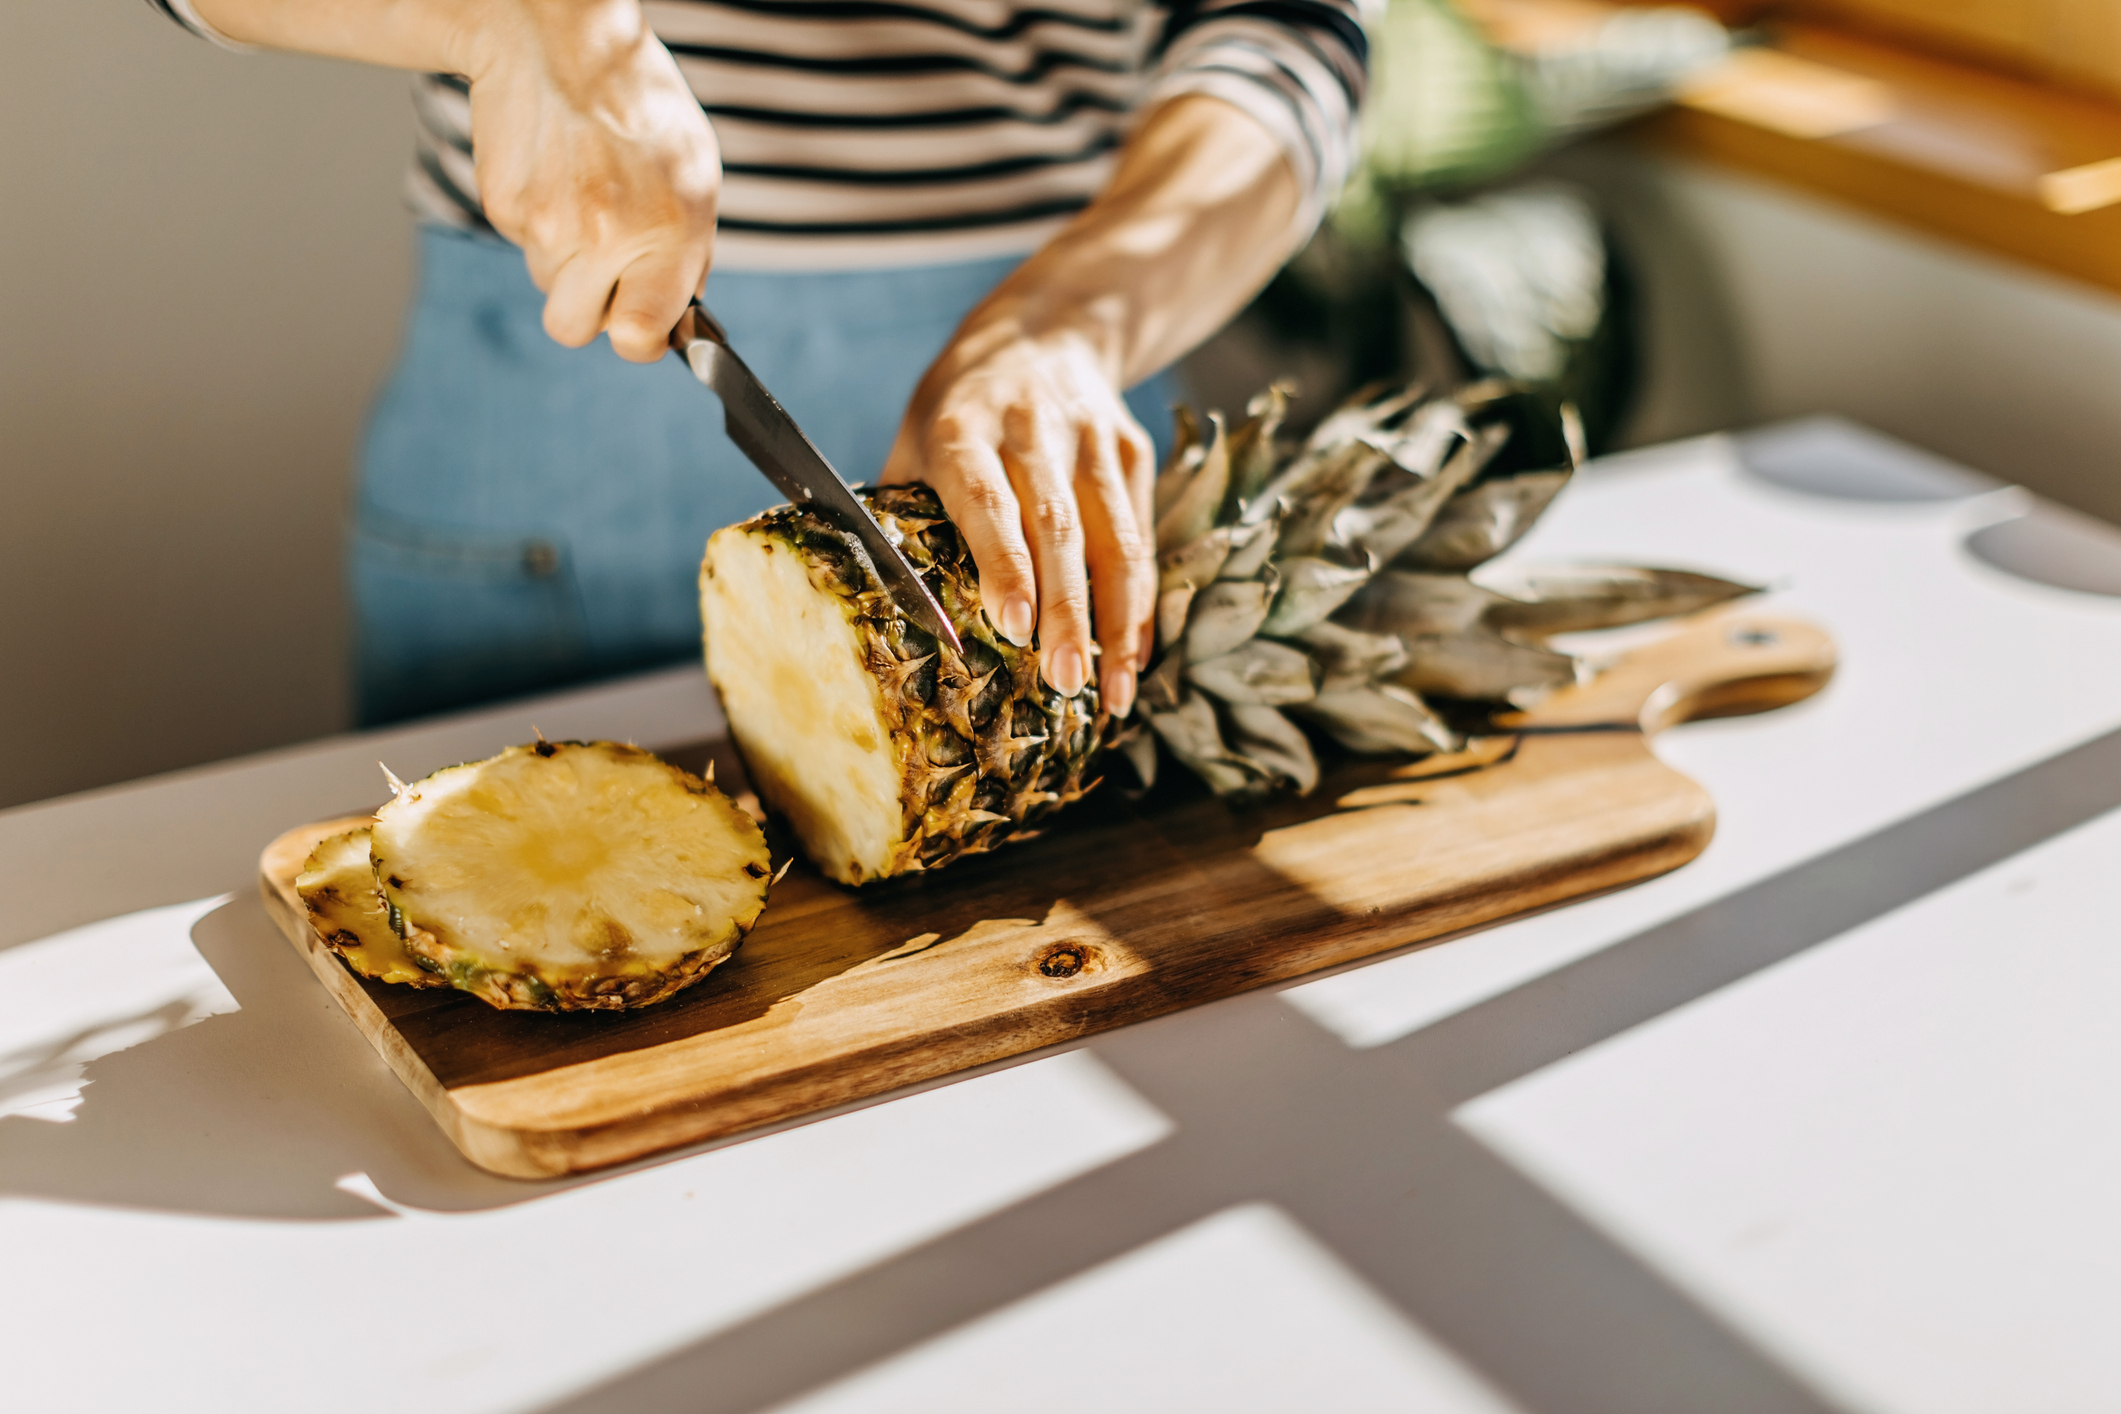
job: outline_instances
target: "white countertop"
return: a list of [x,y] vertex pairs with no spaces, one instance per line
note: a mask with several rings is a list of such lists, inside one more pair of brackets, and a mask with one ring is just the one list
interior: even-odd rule
[[[1658,748],[1718,798],[1719,837],[1695,865],[1635,889],[1279,990],[1230,1000],[814,1121],[577,1181],[531,1185],[482,1175],[459,1158],[277,935],[254,895],[255,854],[281,828],[374,802],[379,757],[406,776],[543,732],[674,745],[711,735],[719,720],[699,674],[685,669],[421,727],[347,738],[0,814],[0,1401],[10,1410],[882,1410],[1429,1411],[2085,1411],[2121,1408],[2113,1273],[2121,1268],[2121,986],[2106,874],[2120,837],[2121,599],[2034,584],[1970,554],[1968,540],[2050,579],[2121,589],[2121,539],[1841,426],[1807,425],[1739,443],[1711,438],[1599,465],[1566,494],[1523,553],[1694,566],[1776,584],[1776,606],[1824,621],[1843,646],[1844,672],[1822,697],[1772,716],[1682,727]],[[1817,494],[1855,481],[1872,499]]]

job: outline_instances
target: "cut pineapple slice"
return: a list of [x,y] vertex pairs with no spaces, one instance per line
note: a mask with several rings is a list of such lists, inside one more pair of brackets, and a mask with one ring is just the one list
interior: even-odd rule
[[296,879],[297,890],[319,935],[357,974],[380,981],[425,986],[448,986],[447,978],[422,968],[390,923],[387,908],[379,889],[370,852],[371,829],[363,828],[330,837],[319,844]]
[[813,569],[792,547],[741,528],[716,534],[710,544],[703,608],[716,685],[742,749],[748,775],[768,804],[786,817],[812,860],[841,882],[856,883],[894,873],[909,811],[901,796],[903,747],[894,739],[892,703],[868,664],[876,654],[845,599],[812,586]]
[[1026,836],[1044,819],[1095,784],[1084,775],[1107,725],[1094,688],[1064,699],[1042,681],[1035,653],[1001,638],[980,610],[976,568],[933,492],[924,486],[895,486],[861,494],[930,587],[962,638],[963,652],[955,655],[901,616],[848,536],[814,509],[784,507],[716,533],[708,543],[700,580],[708,666],[752,782],[765,804],[788,822],[809,859],[830,878],[853,886],[938,867]]
[[715,787],[637,748],[609,743],[539,743],[441,772],[404,788],[378,814],[371,845],[382,890],[413,956],[495,1007],[545,1010],[620,1009],[650,1005],[671,995],[729,957],[764,907],[769,884],[768,849],[758,825]]

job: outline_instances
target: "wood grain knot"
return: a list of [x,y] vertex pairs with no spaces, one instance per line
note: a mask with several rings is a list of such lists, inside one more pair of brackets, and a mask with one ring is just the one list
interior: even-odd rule
[[1052,945],[1039,956],[1035,964],[1040,975],[1056,980],[1072,978],[1092,968],[1096,960],[1095,951],[1085,945],[1070,942]]

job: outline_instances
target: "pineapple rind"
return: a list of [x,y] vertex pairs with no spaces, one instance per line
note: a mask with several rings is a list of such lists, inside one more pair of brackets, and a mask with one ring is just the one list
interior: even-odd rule
[[[967,643],[962,661],[898,617],[845,537],[815,512],[783,508],[713,537],[701,575],[710,669],[762,797],[793,824],[806,852],[829,876],[855,885],[993,848],[1079,794],[1101,748],[1118,745],[1144,788],[1154,783],[1161,750],[1230,800],[1315,789],[1321,774],[1307,729],[1355,753],[1422,755],[1458,749],[1459,737],[1422,694],[1477,704],[1526,706],[1588,670],[1547,637],[1690,612],[1754,590],[1709,576],[1633,568],[1501,570],[1484,586],[1467,573],[1514,546],[1572,476],[1581,450],[1570,417],[1509,384],[1485,382],[1434,395],[1419,387],[1355,397],[1294,446],[1278,439],[1288,393],[1277,386],[1253,400],[1239,426],[1177,409],[1177,445],[1153,489],[1159,591],[1154,616],[1157,655],[1140,680],[1137,719],[1112,732],[1089,696],[1070,704],[1041,688],[1033,655],[998,639],[979,612],[975,571],[932,493],[920,486],[867,493],[880,521],[903,545]],[[849,732],[811,734],[790,723],[803,690],[759,687],[792,668],[814,674],[812,696],[860,705]],[[788,602],[836,604],[831,646],[789,632]],[[749,589],[767,547],[792,551],[773,567],[793,588]],[[851,731],[875,740],[848,769],[834,770]],[[728,563],[727,584],[715,585],[717,546]]]
[[[811,861],[837,881],[853,886],[938,867],[1018,838],[1095,784],[1084,779],[1107,726],[1093,688],[1067,699],[1041,681],[1035,650],[1003,640],[981,612],[975,566],[930,488],[908,484],[861,493],[927,583],[965,645],[960,657],[901,616],[842,532],[812,509],[782,506],[711,538],[700,575],[707,662],[754,786],[767,805],[790,822]],[[771,660],[804,611],[826,600],[853,634],[836,652],[856,661],[875,687],[872,723],[852,715],[852,696],[835,686],[851,715],[838,727],[806,722],[792,692],[762,687],[753,664]],[[739,578],[757,571],[760,546],[784,551],[805,568],[812,604],[756,604]],[[852,803],[833,774],[805,756],[842,761],[846,737],[869,731],[878,739],[872,760],[889,765]],[[842,683],[838,664],[811,663],[819,683]],[[883,823],[858,827],[855,814]]]
[[423,967],[393,926],[378,885],[371,855],[369,827],[328,837],[315,848],[295,882],[316,932],[356,974],[384,982],[433,987],[450,985],[447,978]]
[[501,1009],[614,1010],[649,1006],[688,986],[731,955],[762,911],[770,884],[768,848],[756,823],[714,787],[638,748],[610,743],[542,742],[437,773],[407,787],[379,812],[370,843],[382,896],[413,959],[454,985]]

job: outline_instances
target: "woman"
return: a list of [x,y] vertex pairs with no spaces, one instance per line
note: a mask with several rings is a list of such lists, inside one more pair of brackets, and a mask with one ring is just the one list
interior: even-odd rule
[[[410,194],[422,219],[422,283],[403,360],[381,401],[363,454],[352,560],[363,720],[372,723],[662,661],[693,651],[698,630],[691,584],[704,535],[773,499],[719,430],[719,408],[664,351],[667,332],[714,265],[706,296],[737,347],[845,475],[931,483],[968,540],[996,630],[1038,648],[1047,682],[1072,696],[1095,676],[1109,710],[1125,715],[1153,635],[1152,442],[1122,396],[1225,323],[1306,238],[1348,170],[1367,49],[1351,0],[939,0],[152,0],[189,27],[222,43],[345,57],[419,71],[420,146]],[[601,336],[634,368],[581,350]]]

